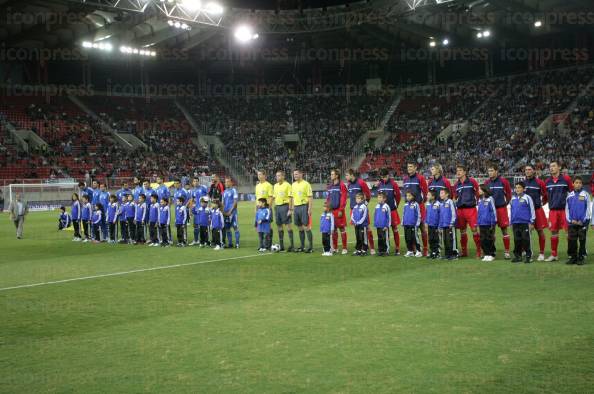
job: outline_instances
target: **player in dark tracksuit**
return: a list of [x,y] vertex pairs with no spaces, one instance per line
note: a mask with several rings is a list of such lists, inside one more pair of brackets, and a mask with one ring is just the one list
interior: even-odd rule
[[513,264],[522,262],[522,252],[525,252],[525,263],[532,263],[531,235],[531,231],[533,227],[535,219],[535,214],[534,205],[531,197],[525,193],[525,184],[522,182],[517,182],[515,186],[515,193],[510,203],[511,219],[511,223],[513,227],[514,239],[514,257],[512,260]]
[[[574,190],[568,196],[566,200],[566,218],[568,225],[568,259],[567,264],[574,264],[583,265],[586,254],[586,249],[587,229],[592,217],[592,205],[589,194],[583,188],[583,180],[579,177],[575,177],[573,182]],[[579,252],[578,249],[578,240],[579,242]]]
[[428,200],[426,204],[426,214],[425,225],[427,229],[429,245],[429,252],[426,258],[435,259],[440,257],[440,246],[439,223],[440,202],[438,201],[435,190],[430,190],[428,193]]

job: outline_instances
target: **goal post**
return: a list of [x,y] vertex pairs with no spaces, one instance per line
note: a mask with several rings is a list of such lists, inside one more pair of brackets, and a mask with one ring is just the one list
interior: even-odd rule
[[57,209],[61,206],[69,206],[71,202],[71,197],[73,193],[78,192],[78,183],[71,182],[65,183],[48,183],[26,184],[12,184],[8,185],[8,201],[4,204],[7,206],[13,199],[17,193],[20,194],[22,199],[28,202],[29,210],[34,211],[40,211]]

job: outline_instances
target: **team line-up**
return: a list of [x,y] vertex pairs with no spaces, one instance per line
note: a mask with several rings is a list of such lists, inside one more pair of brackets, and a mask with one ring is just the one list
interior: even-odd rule
[[[509,182],[499,175],[496,164],[488,166],[489,177],[482,186],[468,174],[463,164],[457,167],[455,184],[451,185],[439,164],[432,165],[429,183],[418,171],[416,163],[408,163],[402,186],[405,198],[402,221],[398,212],[402,194],[400,188],[387,169],[381,170],[377,188],[377,201],[372,216],[369,207],[371,192],[367,184],[352,170],[347,171],[345,184],[338,169],[332,170],[320,222],[324,257],[338,253],[338,238],[340,233],[343,254],[347,254],[347,221],[354,227],[356,240],[354,255],[365,256],[369,254],[383,256],[390,255],[390,229],[393,235],[395,255],[400,255],[399,224],[403,226],[407,252],[404,257],[423,257],[453,260],[468,255],[468,238],[466,230],[469,226],[476,246],[476,256],[484,261],[493,261],[496,255],[495,231],[498,226],[502,233],[505,259],[511,259],[508,228],[511,224],[514,237],[513,262],[532,262],[531,231],[537,230],[539,242],[539,261],[558,261],[559,230],[568,230],[568,264],[584,264],[586,254],[586,237],[592,214],[593,202],[580,177],[571,178],[561,174],[559,163],[550,163],[551,176],[544,181],[537,177],[532,166],[525,166],[525,180],[515,183],[513,192]],[[126,183],[114,194],[110,194],[104,185],[94,181],[91,187],[79,182],[80,193],[73,193],[70,215],[63,208],[59,220],[59,229],[74,226],[74,241],[141,244],[168,247],[173,241],[170,224],[175,224],[178,247],[187,246],[187,225],[192,222],[195,238],[189,245],[219,249],[240,247],[240,234],[237,215],[238,193],[229,177],[223,184],[215,174],[210,188],[199,184],[199,179],[193,179],[192,188],[185,189],[177,179],[171,192],[161,177],[157,179],[158,186],[153,189],[147,180],[142,183],[135,177],[133,190]],[[275,186],[268,182],[266,171],[258,171],[254,224],[259,238],[259,251],[285,251],[285,228],[288,236],[289,245],[286,251],[311,253],[313,249],[312,221],[313,191],[300,170],[294,170],[292,185],[288,182],[284,171],[277,171]],[[551,255],[545,259],[545,231],[548,226],[550,230]],[[273,233],[271,224],[276,221],[279,244],[272,244]],[[298,227],[299,247],[295,246],[293,226]],[[460,232],[461,251],[457,251],[457,228]],[[372,227],[376,229],[378,243],[376,252]],[[170,217],[170,204],[174,204],[174,218]],[[549,203],[549,218],[542,207]],[[346,213],[346,203],[350,201],[350,217]]]

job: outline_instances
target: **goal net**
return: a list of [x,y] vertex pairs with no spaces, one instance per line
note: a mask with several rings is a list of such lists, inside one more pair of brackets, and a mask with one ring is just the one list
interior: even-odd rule
[[73,193],[78,192],[78,184],[73,182],[71,183],[50,183],[28,184],[10,184],[8,187],[6,206],[15,198],[16,194],[20,194],[22,199],[28,202],[29,210],[34,211],[51,210],[56,209],[63,205],[70,206],[71,202],[71,197]]

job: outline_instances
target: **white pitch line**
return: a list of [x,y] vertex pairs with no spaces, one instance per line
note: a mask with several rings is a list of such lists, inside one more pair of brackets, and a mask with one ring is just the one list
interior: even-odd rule
[[0,292],[5,291],[25,288],[29,288],[64,283],[87,280],[115,276],[119,276],[136,273],[169,269],[216,262],[236,260],[261,256],[272,255],[272,253],[267,253],[263,254],[258,254],[234,257],[225,258],[201,261],[179,264],[170,265],[139,269],[127,271],[110,273],[81,277],[59,280],[12,286],[10,287],[0,288]]

